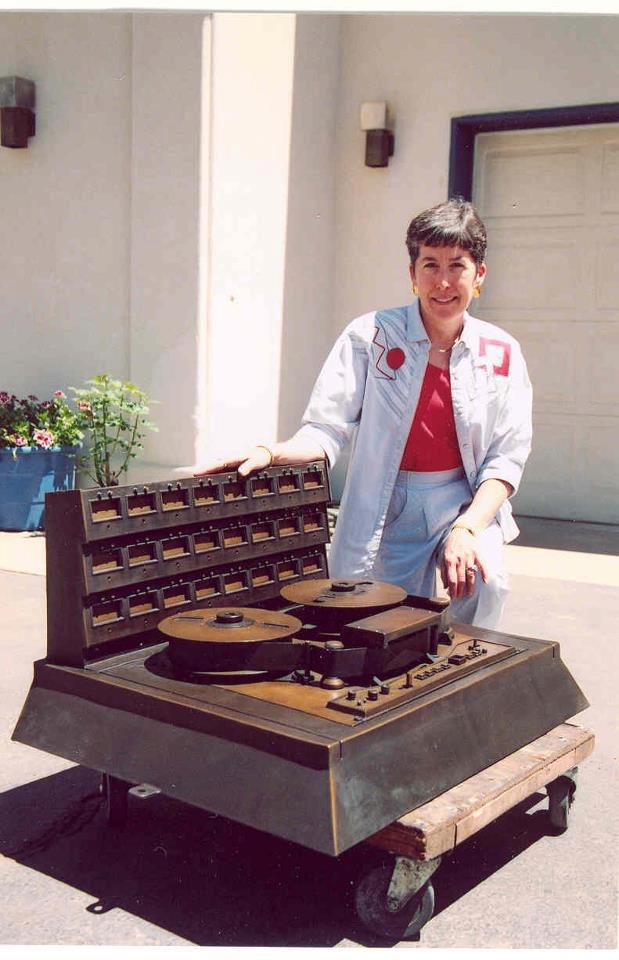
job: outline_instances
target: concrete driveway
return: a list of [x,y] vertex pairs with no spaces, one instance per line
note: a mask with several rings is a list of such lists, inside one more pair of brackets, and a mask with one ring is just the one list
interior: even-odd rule
[[548,835],[545,798],[537,794],[462,845],[435,874],[436,910],[418,941],[391,944],[367,934],[351,912],[350,891],[369,853],[361,847],[335,861],[161,796],[145,801],[131,800],[128,826],[122,832],[106,827],[96,774],[9,740],[30,683],[33,660],[45,656],[44,536],[0,533],[1,656],[2,660],[0,719],[4,733],[0,769],[0,886],[3,906],[0,915],[0,944],[169,945],[328,947],[590,948],[611,949],[617,944],[617,831],[616,827],[617,625],[619,614],[619,527],[524,520],[519,544],[507,548],[512,587],[502,627],[507,632],[560,641],[563,658],[593,705],[576,720],[596,732],[597,744],[593,756],[583,763],[569,831],[560,836]]

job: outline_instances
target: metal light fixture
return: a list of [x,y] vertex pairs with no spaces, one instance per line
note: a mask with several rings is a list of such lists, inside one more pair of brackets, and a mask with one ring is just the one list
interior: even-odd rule
[[15,76],[0,78],[0,145],[11,148],[28,148],[28,138],[35,135],[35,85],[33,81]]
[[361,105],[361,129],[366,131],[366,142],[365,165],[371,167],[384,167],[388,166],[389,157],[393,155],[394,149],[394,135],[388,128],[388,108],[386,102],[366,102]]

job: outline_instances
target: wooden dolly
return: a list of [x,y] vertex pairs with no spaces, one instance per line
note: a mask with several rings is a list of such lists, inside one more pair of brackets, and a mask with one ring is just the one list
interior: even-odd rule
[[558,833],[567,830],[569,811],[575,795],[577,765],[592,753],[594,746],[594,733],[565,722],[521,749],[405,815],[369,838],[366,842],[390,854],[388,861],[372,869],[361,878],[355,892],[355,904],[358,916],[371,931],[385,937],[400,940],[413,937],[433,915],[434,893],[431,878],[445,854],[542,787],[548,791],[550,824]]

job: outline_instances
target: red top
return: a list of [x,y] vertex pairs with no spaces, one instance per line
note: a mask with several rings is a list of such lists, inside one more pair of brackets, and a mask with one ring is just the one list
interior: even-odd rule
[[438,471],[452,469],[463,466],[458,444],[453,413],[449,372],[428,363],[417,406],[400,465],[400,470],[419,471]]

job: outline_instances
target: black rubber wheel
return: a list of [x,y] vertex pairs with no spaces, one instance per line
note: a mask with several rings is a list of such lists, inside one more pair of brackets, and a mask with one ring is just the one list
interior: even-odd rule
[[396,913],[389,912],[386,905],[386,896],[393,870],[392,864],[383,864],[366,873],[359,882],[355,891],[355,906],[357,914],[364,925],[374,933],[390,939],[401,940],[412,937],[421,930],[433,914],[435,899],[432,883],[429,879],[412,898]]
[[569,819],[571,807],[574,801],[575,788],[575,784],[567,779],[562,777],[548,786],[549,808],[549,817],[551,825],[556,833],[562,833],[566,831],[569,825]]
[[556,832],[561,833],[565,832],[569,825],[569,819],[572,802],[573,802],[572,795],[568,793],[563,793],[559,794],[549,794],[549,817],[551,825]]

